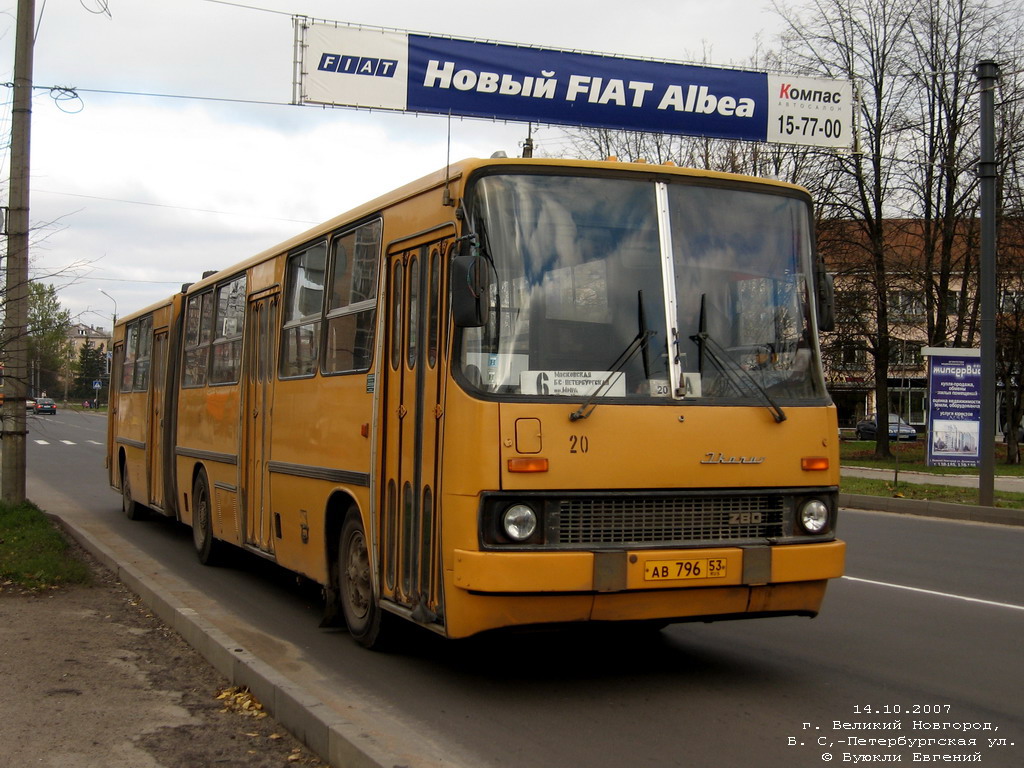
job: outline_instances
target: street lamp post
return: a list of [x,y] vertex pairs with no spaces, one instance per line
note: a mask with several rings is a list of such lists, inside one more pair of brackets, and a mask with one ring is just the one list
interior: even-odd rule
[[112,323],[111,338],[113,338],[113,328],[116,324],[117,320],[117,302],[112,296],[102,289],[98,289],[100,293],[104,295],[114,303],[114,309]]
[[102,289],[97,290],[112,301],[114,305],[114,311],[112,317],[112,322],[110,338],[110,342],[105,353],[107,357],[107,364],[106,368],[108,391],[108,405],[109,399],[111,379],[111,367],[110,363],[111,359],[110,354],[114,336],[114,330],[117,320],[117,302],[112,296]]

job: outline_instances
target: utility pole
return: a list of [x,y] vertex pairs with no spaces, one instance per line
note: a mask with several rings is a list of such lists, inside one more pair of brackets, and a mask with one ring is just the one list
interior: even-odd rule
[[980,250],[981,346],[981,387],[979,502],[981,506],[994,506],[994,466],[996,334],[996,261],[997,225],[996,216],[997,200],[996,191],[998,172],[995,149],[995,125],[994,108],[996,84],[999,77],[999,65],[993,60],[983,60],[978,62],[976,71],[980,94],[980,160],[978,164],[980,189],[981,246]]
[[8,238],[3,335],[3,350],[5,357],[4,394],[2,429],[2,474],[0,478],[0,497],[9,504],[21,504],[26,498],[26,412],[25,404],[28,370],[27,351],[29,216],[31,110],[33,77],[34,0],[18,0],[13,90]]

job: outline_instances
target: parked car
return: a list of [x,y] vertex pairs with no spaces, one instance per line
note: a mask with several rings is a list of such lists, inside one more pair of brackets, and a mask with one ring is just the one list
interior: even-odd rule
[[[893,440],[916,440],[918,436],[917,431],[897,414],[891,412],[888,416],[889,437]],[[861,440],[875,440],[877,435],[877,415],[873,415],[857,423],[856,428],[857,438]]]
[[[1019,426],[1017,432],[1017,439],[1019,445],[1024,446],[1024,426]],[[1004,443],[1009,441],[1008,435],[1009,433],[1009,426],[1004,424],[1002,430]]]
[[41,414],[45,413],[50,414],[56,414],[57,411],[55,401],[49,398],[37,398],[35,405],[35,414]]

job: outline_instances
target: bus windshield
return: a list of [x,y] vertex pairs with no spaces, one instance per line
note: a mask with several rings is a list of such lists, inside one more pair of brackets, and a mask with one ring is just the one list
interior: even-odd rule
[[806,200],[772,188],[735,184],[715,186],[682,178],[650,180],[507,172],[479,178],[469,193],[469,223],[491,268],[489,317],[485,327],[462,329],[459,357],[463,386],[487,395],[622,398],[648,402],[676,400],[700,404],[764,405],[776,408],[782,421],[782,405],[819,405],[827,401],[812,322],[810,206]]

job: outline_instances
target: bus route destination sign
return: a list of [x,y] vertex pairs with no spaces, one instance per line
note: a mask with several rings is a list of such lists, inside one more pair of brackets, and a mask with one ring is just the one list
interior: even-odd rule
[[618,57],[348,26],[296,17],[297,48],[302,52],[297,99],[300,104],[342,106],[517,121],[641,131],[841,148],[851,146],[853,134],[853,94],[850,82]]

